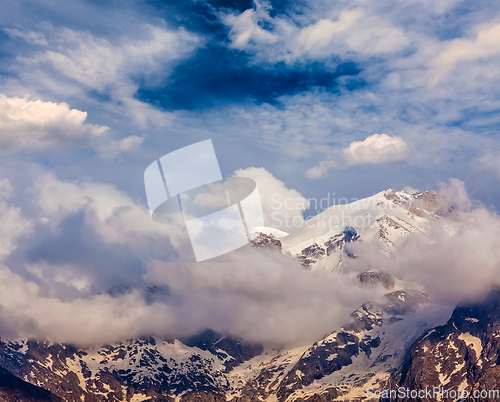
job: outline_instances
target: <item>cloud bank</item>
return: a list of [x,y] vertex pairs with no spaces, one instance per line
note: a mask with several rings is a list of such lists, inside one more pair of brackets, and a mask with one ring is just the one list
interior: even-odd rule
[[[353,274],[343,275],[321,270],[306,271],[290,258],[274,250],[256,250],[248,246],[207,263],[193,263],[181,259],[190,246],[185,231],[152,222],[146,208],[109,184],[61,181],[48,172],[41,172],[27,194],[32,213],[24,215],[18,207],[9,203],[12,187],[8,181],[1,181],[0,224],[2,241],[0,275],[0,317],[9,324],[1,329],[0,336],[21,337],[38,337],[84,345],[105,343],[148,334],[180,336],[196,332],[208,327],[274,346],[314,341],[348,320],[351,312],[363,303],[386,292],[383,288],[361,289],[355,276],[359,271],[382,266],[411,287],[427,291],[436,301],[447,305],[482,295],[495,284],[500,284],[500,254],[496,246],[500,240],[500,216],[469,200],[462,181],[454,180],[448,185],[442,185],[438,198],[444,208],[452,212],[446,218],[436,220],[426,235],[409,236],[401,246],[395,259],[388,259],[361,242],[352,245],[359,256],[346,266]],[[236,174],[254,177],[265,201],[270,194],[298,197],[300,193],[290,189],[262,168],[249,168]],[[161,290],[153,299],[146,297],[145,290],[152,285]],[[269,213],[273,208],[268,203],[264,209]]]

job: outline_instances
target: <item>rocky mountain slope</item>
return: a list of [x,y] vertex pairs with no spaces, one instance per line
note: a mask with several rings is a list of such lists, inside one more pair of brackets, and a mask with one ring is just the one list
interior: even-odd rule
[[[500,400],[500,313],[500,291],[495,291],[482,302],[457,307],[446,324],[429,329],[416,340],[407,351],[402,367],[389,380],[387,389],[397,390],[401,387],[408,389],[443,388],[442,392],[437,392],[443,401],[455,401],[459,395],[465,400],[484,401]],[[437,399],[432,397],[415,398],[411,396],[397,399],[407,401],[428,401]],[[386,400],[397,400],[394,398],[386,398]],[[444,390],[457,392],[444,392]]]
[[407,344],[429,327],[431,318],[433,323],[439,322],[427,297],[419,292],[395,291],[374,302],[367,303],[353,313],[351,322],[310,346],[287,350],[267,349],[209,331],[181,341],[155,338],[138,339],[94,349],[78,349],[72,346],[30,340],[1,342],[1,364],[20,378],[44,388],[68,401],[129,401],[150,400],[155,401],[176,399],[186,401],[191,399],[248,401],[261,400],[284,400],[310,397],[320,393],[338,396],[359,393],[362,384],[379,382],[387,379],[387,371],[401,363]]
[[[96,402],[100,401],[259,402],[307,401],[311,402],[380,400],[379,396],[369,398],[366,389],[377,390],[434,386],[466,390],[499,388],[498,351],[500,344],[499,295],[493,295],[485,303],[453,309],[436,308],[427,295],[417,290],[403,289],[398,280],[382,269],[356,273],[359,286],[378,286],[387,290],[385,296],[364,304],[352,313],[350,320],[311,344],[293,348],[269,348],[209,330],[187,338],[179,339],[152,337],[128,340],[99,347],[83,348],[41,340],[0,340],[0,401],[47,401]],[[272,249],[279,253],[291,255],[306,270],[329,270],[334,275],[345,275],[349,261],[358,258],[351,246],[360,242],[370,244],[388,258],[394,258],[399,244],[410,234],[426,236],[431,222],[439,221],[446,225],[450,210],[443,209],[434,193],[410,193],[389,190],[355,203],[331,207],[309,221],[292,235],[275,237],[271,232],[257,233],[250,238],[256,249]]]
[[33,385],[28,382],[24,381],[10,373],[2,367],[0,367],[0,400],[3,401],[30,402],[44,401],[45,402],[63,402],[64,399],[56,396],[48,391],[42,388]]

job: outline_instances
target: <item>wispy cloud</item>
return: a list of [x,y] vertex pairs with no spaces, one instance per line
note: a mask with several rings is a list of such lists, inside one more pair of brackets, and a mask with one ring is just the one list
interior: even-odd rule
[[433,71],[433,76],[428,84],[433,87],[442,79],[451,72],[453,68],[457,63],[464,62],[472,62],[478,60],[491,58],[500,54],[500,24],[497,17],[495,21],[480,25],[476,27],[477,33],[475,39],[459,38],[449,41],[444,48],[429,64]]
[[130,116],[135,124],[142,128],[152,125],[162,125],[171,121],[172,116],[136,99],[137,86],[136,79],[149,79],[156,74],[162,77],[168,76],[169,69],[179,60],[187,56],[200,44],[200,40],[196,35],[189,33],[184,29],[169,30],[162,26],[144,24],[132,29],[133,33],[121,37],[112,42],[104,38],[97,37],[87,31],[78,31],[67,28],[55,28],[49,25],[45,25],[46,32],[25,32],[18,29],[7,29],[8,34],[41,46],[43,50],[30,57],[18,57],[17,72],[24,82],[38,83],[36,87],[59,95],[67,90],[84,92],[95,91],[109,100],[105,106],[111,111]]
[[[334,14],[329,18],[322,17],[298,27],[296,23],[292,18],[282,15],[271,17],[270,13],[271,7],[265,2],[255,2],[255,9],[250,9],[238,15],[230,14],[224,15],[223,20],[231,28],[230,37],[232,41],[232,47],[254,53],[258,59],[274,63],[280,61],[293,62],[305,59],[317,59],[322,60],[335,56],[346,57],[351,53],[362,57],[401,51],[412,42],[402,29],[391,25],[389,21],[385,20],[380,16],[374,15],[366,8],[356,7],[340,10],[338,14],[333,11],[327,14]],[[270,29],[264,29],[261,25],[268,25]]]

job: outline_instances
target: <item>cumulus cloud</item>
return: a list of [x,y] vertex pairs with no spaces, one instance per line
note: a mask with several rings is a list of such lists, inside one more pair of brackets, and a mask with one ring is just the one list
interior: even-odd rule
[[154,333],[163,332],[170,321],[167,308],[163,305],[147,305],[137,289],[118,298],[105,294],[65,301],[55,297],[48,297],[43,295],[39,286],[13,273],[4,266],[0,266],[0,273],[1,288],[0,301],[2,315],[12,327],[10,331],[15,337],[36,337],[57,342],[71,342],[80,345],[99,345],[113,340],[126,339],[143,334],[145,328]]
[[[27,194],[37,213],[30,224],[35,228],[22,245],[28,249],[22,264],[32,276],[26,276],[21,269],[17,274],[13,262],[17,252],[10,248],[11,258],[0,266],[0,315],[11,324],[8,329],[9,336],[23,337],[34,336],[83,345],[104,343],[149,334],[182,336],[209,327],[273,345],[294,344],[313,340],[348,320],[350,312],[373,295],[356,286],[352,278],[335,278],[327,272],[312,273],[303,270],[296,262],[275,252],[263,253],[249,247],[238,250],[219,260],[205,263],[187,263],[183,261],[170,261],[161,250],[169,240],[181,249],[183,233],[173,233],[170,229],[151,220],[146,208],[138,205],[124,193],[107,184],[87,182],[71,182],[59,180],[51,174],[43,173],[37,177],[34,185]],[[88,249],[84,258],[75,246],[67,254],[68,242],[62,239],[81,228],[72,225],[65,229],[72,217],[79,214],[83,217],[81,223],[95,233],[101,245],[110,250],[119,243],[133,250],[131,256],[139,257],[144,263],[147,273],[125,293],[112,296],[105,292],[95,295],[91,291],[102,277],[91,265],[103,256],[98,248]],[[263,169],[250,168],[237,174],[254,177],[265,197],[275,194],[296,199],[302,197]],[[165,302],[147,303],[138,283],[153,283],[167,286],[171,295]],[[100,271],[115,272],[115,281],[126,276],[127,266],[113,267],[100,264]],[[7,215],[1,214],[2,228],[6,227]],[[9,183],[2,183],[2,188],[9,192]],[[72,254],[75,258],[69,261],[63,256]],[[10,232],[12,240],[18,235]]]
[[[348,320],[351,312],[373,296],[382,294],[383,289],[363,289],[351,278],[337,276],[325,271],[307,272],[292,261],[278,253],[268,254],[249,248],[233,253],[230,260],[204,264],[166,263],[162,261],[150,262],[146,280],[157,285],[167,284],[176,301],[147,303],[140,289],[132,289],[124,294],[113,296],[106,293],[64,300],[51,294],[47,296],[37,284],[13,273],[5,266],[0,266],[0,303],[3,315],[11,318],[17,337],[35,336],[55,341],[75,343],[81,345],[102,344],[145,335],[184,336],[208,328],[241,336],[248,340],[276,346],[312,342]],[[59,280],[72,281],[78,286],[86,286],[84,282],[75,277],[73,270],[65,271],[65,279],[58,270]],[[15,324],[11,316],[17,317]]]
[[500,177],[500,153],[493,150],[485,150],[481,156],[477,160],[476,170],[483,171],[494,171]]
[[76,109],[70,109],[69,104],[43,101],[39,99],[34,101],[23,98],[14,97],[10,98],[0,93],[0,145],[4,151],[13,151],[32,148],[38,149],[85,142],[102,135],[110,129],[106,126],[102,126],[86,123],[87,113]]
[[[249,247],[240,249],[214,263],[191,265],[154,261],[148,267],[148,279],[158,283],[167,283],[175,293],[182,294],[183,302],[174,308],[176,323],[171,329],[179,334],[193,333],[207,327],[241,336],[246,339],[276,346],[287,344],[302,344],[316,340],[349,320],[350,313],[371,297],[369,290],[360,288],[355,278],[347,276],[340,276],[324,270],[306,271],[288,256],[283,256],[279,252],[256,250]],[[375,295],[380,296],[384,293],[384,289],[375,289]]]
[[33,202],[45,224],[57,228],[66,217],[80,212],[84,213],[85,222],[100,236],[102,240],[110,244],[126,244],[132,248],[145,246],[149,242],[157,245],[163,241],[177,241],[182,237],[182,233],[174,231],[169,227],[155,223],[151,218],[147,208],[137,203],[128,195],[109,184],[80,181],[61,181],[49,173],[43,173],[38,176],[36,181],[28,191],[33,196]]
[[369,244],[361,242],[352,245],[352,249],[359,257],[351,261],[352,267],[363,270],[382,268],[403,281],[404,287],[422,290],[430,295],[437,305],[452,307],[459,303],[463,303],[483,298],[494,288],[500,286],[500,251],[497,246],[500,241],[500,217],[497,213],[470,199],[463,182],[457,179],[452,179],[447,183],[441,183],[436,199],[440,205],[443,217],[428,222],[426,233],[416,233],[406,236],[399,243],[393,259],[383,256]]
[[143,143],[145,137],[131,136],[118,140],[112,140],[106,137],[109,127],[87,123],[87,112],[76,109],[71,109],[68,104],[45,101],[40,99],[32,100],[28,98],[8,97],[4,94],[0,94],[0,145],[3,153],[11,153],[22,150],[37,149],[50,149],[76,145],[89,145],[94,148],[99,155],[105,158],[113,158],[136,149]]
[[232,26],[230,36],[232,39],[232,47],[240,49],[246,47],[251,40],[263,43],[275,43],[278,39],[273,33],[262,28],[258,23],[259,19],[268,22],[272,21],[268,13],[268,8],[256,2],[256,9],[250,9],[246,10],[238,16],[229,14],[225,17],[227,23]]
[[145,262],[151,257],[169,259],[176,258],[179,254],[191,256],[192,250],[186,232],[182,227],[161,225],[153,221],[146,207],[138,203],[125,193],[108,184],[80,181],[61,181],[51,174],[44,171],[33,178],[34,183],[26,192],[31,217],[29,221],[33,231],[11,255],[12,268],[17,272],[24,272],[25,268],[38,277],[38,283],[45,292],[52,292],[61,296],[72,298],[94,292],[103,292],[116,284],[137,282],[144,272]]
[[[330,54],[341,52],[356,52],[364,55],[381,54],[402,50],[409,44],[409,40],[402,30],[384,23],[379,17],[367,15],[366,10],[359,9],[345,10],[341,11],[336,21],[329,19],[321,19],[314,23],[301,29],[297,36],[291,40],[292,54],[294,58],[304,55],[314,58],[323,58]],[[339,45],[346,49],[339,49]]]
[[480,206],[470,209],[471,201],[467,197],[462,182],[455,180],[450,185],[442,187],[440,191],[446,200],[450,200],[450,194],[459,194],[458,200],[454,204],[456,208],[451,216],[451,222],[447,224],[436,223],[433,228],[433,241],[429,242],[418,236],[411,237],[401,247],[398,261],[394,263],[393,269],[402,277],[420,284],[439,302],[453,304],[480,298],[485,296],[493,287],[500,285],[500,253],[497,245],[500,240],[500,217],[494,212]]
[[340,150],[334,150],[330,155],[329,160],[323,161],[317,166],[308,170],[305,174],[311,178],[318,178],[326,175],[329,169],[334,168],[340,169],[351,166],[361,164],[379,164],[404,160],[409,156],[409,148],[402,138],[397,136],[391,137],[385,134],[375,134],[362,141],[357,141],[353,142],[347,147]]
[[303,215],[303,211],[307,209],[309,205],[309,201],[296,190],[288,188],[285,183],[275,177],[269,172],[263,168],[250,167],[245,169],[240,169],[235,172],[235,176],[240,177],[248,177],[256,181],[262,203],[265,226],[279,229],[289,233],[294,228],[302,226],[304,220]]
[[362,163],[377,164],[401,160],[405,159],[408,155],[408,145],[401,139],[403,138],[397,136],[391,137],[385,134],[374,134],[363,141],[353,142],[346,148],[342,150],[343,156],[349,165],[362,164]]

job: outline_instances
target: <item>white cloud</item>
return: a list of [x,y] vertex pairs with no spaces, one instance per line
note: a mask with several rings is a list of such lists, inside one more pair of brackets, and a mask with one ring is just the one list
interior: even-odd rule
[[176,32],[151,25],[144,25],[134,39],[123,38],[120,43],[115,45],[104,39],[98,38],[87,32],[76,31],[66,28],[59,30],[56,35],[57,41],[50,42],[46,50],[35,57],[37,62],[49,62],[59,71],[66,76],[86,86],[100,91],[105,90],[107,85],[120,83],[128,80],[128,74],[138,72],[147,73],[158,69],[166,62],[181,57],[192,50],[194,45],[198,40],[192,35],[182,29]]
[[301,29],[294,40],[297,47],[296,53],[312,52],[314,48],[320,49],[330,44],[334,36],[346,31],[358,20],[364,16],[364,11],[357,9],[355,10],[345,10],[341,12],[337,21],[333,21],[329,19],[321,19],[315,23]]
[[407,144],[403,141],[401,137],[395,136],[391,137],[385,134],[375,134],[362,141],[352,142],[348,147],[342,150],[342,154],[349,165],[361,164],[365,163],[372,164],[377,164],[395,161],[404,160],[408,155],[409,150]]
[[123,153],[127,153],[137,149],[144,142],[145,138],[144,136],[141,137],[133,135],[133,136],[126,137],[120,140],[113,140],[105,142],[97,142],[96,147],[98,154],[104,158],[114,158],[118,156]]
[[294,228],[302,226],[303,220],[303,211],[307,209],[309,205],[309,201],[296,190],[288,188],[285,183],[275,177],[269,172],[263,168],[249,167],[249,168],[237,170],[234,176],[252,178],[257,184],[262,203],[265,226],[279,229],[289,233]]
[[[41,283],[37,284],[13,272],[5,264],[0,264],[0,303],[2,316],[8,320],[10,333],[17,337],[42,337],[61,342],[97,345],[144,335],[187,335],[208,327],[276,346],[312,342],[347,321],[351,312],[363,303],[382,294],[386,289],[365,289],[358,286],[358,281],[348,275],[337,275],[326,270],[306,271],[288,257],[276,252],[243,248],[215,263],[190,264],[183,261],[164,262],[148,249],[141,249],[154,238],[167,239],[161,235],[162,226],[150,221],[146,208],[135,205],[131,198],[107,184],[64,182],[45,174],[36,179],[36,187],[26,195],[39,207],[40,213],[57,232],[64,217],[81,210],[85,215],[86,223],[102,237],[103,244],[110,247],[118,242],[129,245],[148,268],[143,280],[159,285],[167,284],[176,298],[176,303],[146,303],[139,290],[113,297],[107,294],[74,296],[75,292],[87,292],[95,279],[88,270],[73,264],[64,263],[56,265],[43,261],[26,261],[26,267]],[[354,272],[380,263],[413,286],[427,290],[437,301],[455,302],[487,292],[493,282],[498,284],[500,217],[482,208],[472,209],[462,182],[453,180],[449,186],[441,186],[440,197],[446,207],[451,202],[457,206],[453,216],[439,220],[430,232],[433,242],[419,235],[408,237],[396,259],[374,258],[361,241],[359,258],[349,261]],[[299,194],[288,188],[263,169],[250,168],[238,174],[254,177],[264,193],[295,197]],[[12,244],[4,253],[10,253],[15,247],[19,232],[10,231],[7,243],[3,238],[1,244]],[[21,222],[19,214],[14,220],[0,208],[0,226],[3,230],[8,222]],[[65,285],[73,290],[73,297],[61,298],[53,288]],[[49,281],[53,287],[46,289],[44,281]],[[38,233],[23,232],[34,236]]]
[[321,58],[336,54],[342,55],[351,51],[366,55],[381,54],[403,50],[410,42],[405,33],[400,29],[389,25],[378,17],[367,15],[366,10],[360,9],[345,10],[340,11],[338,20],[334,21],[330,19],[321,19],[315,23],[301,29],[297,36],[291,40],[290,47],[295,58],[304,55],[314,58]]
[[[102,38],[96,37],[89,32],[77,31],[67,28],[56,29],[46,25],[46,40],[38,43],[44,49],[31,57],[18,57],[19,67],[17,71],[23,82],[31,82],[33,86],[64,96],[71,92],[84,93],[92,89],[108,97],[110,101],[104,102],[104,106],[114,112],[131,117],[134,123],[143,129],[150,125],[161,126],[173,120],[171,115],[135,98],[138,86],[135,80],[139,77],[148,80],[157,75],[166,77],[176,62],[191,53],[200,41],[198,37],[181,28],[175,31],[159,26],[145,24],[131,28],[130,35],[125,35],[112,42]],[[27,40],[38,33],[17,31],[9,33]]]
[[12,194],[14,189],[9,179],[5,178],[5,179],[0,180],[0,199],[5,199],[9,198]]
[[[230,35],[232,47],[254,53],[259,58],[267,59],[272,62],[283,61],[291,62],[301,58],[318,59],[325,59],[332,56],[345,56],[353,52],[362,56],[376,55],[400,51],[410,44],[410,39],[400,28],[392,26],[389,21],[383,19],[379,16],[370,14],[370,10],[363,8],[343,9],[337,12],[333,11],[329,13],[335,15],[329,18],[317,18],[309,23],[298,27],[296,22],[284,16],[271,17],[269,13],[271,7],[264,7],[257,3],[255,9],[248,10],[238,15],[224,15],[223,20],[231,29]],[[270,29],[262,28],[263,23],[273,28]]]
[[99,155],[104,158],[114,158],[124,153],[130,152],[138,148],[144,140],[144,136],[131,136],[118,140],[110,140],[105,134],[109,131],[109,127],[87,123],[87,112],[76,109],[71,109],[68,104],[45,101],[39,99],[30,101],[28,98],[8,97],[4,94],[0,94],[0,146],[3,153],[10,153],[27,149],[50,149],[67,146],[78,145],[89,145],[94,148]]
[[475,171],[494,171],[500,177],[500,152],[490,149],[484,151],[482,155],[477,159],[477,164],[475,167]]
[[443,50],[434,59],[429,62],[429,65],[433,71],[433,76],[428,84],[433,86],[447,75],[454,67],[458,63],[468,61],[472,61],[489,58],[500,53],[500,24],[497,20],[486,24],[481,24],[476,28],[478,31],[475,39],[458,38],[446,43]]
[[385,134],[374,134],[362,141],[357,141],[353,142],[347,147],[340,150],[334,150],[330,155],[329,160],[320,162],[317,166],[307,171],[306,175],[311,178],[318,178],[324,176],[330,168],[337,168],[341,169],[347,167],[360,164],[379,164],[404,160],[409,156],[409,147],[401,137],[395,136],[391,137]]
[[51,174],[43,173],[38,176],[36,181],[29,192],[33,197],[34,204],[39,208],[40,215],[49,226],[56,227],[69,215],[84,211],[87,224],[108,244],[127,244],[131,247],[143,248],[153,238],[159,241],[162,239],[171,241],[180,247],[183,237],[183,232],[177,228],[159,224],[153,221],[147,208],[138,204],[124,192],[118,190],[110,184],[76,181],[61,181]]
[[[144,335],[184,335],[193,333],[209,326],[217,331],[226,331],[256,341],[278,344],[312,341],[348,319],[350,312],[373,295],[373,289],[368,294],[350,279],[337,277],[326,271],[312,273],[304,270],[296,263],[278,253],[263,253],[248,247],[230,255],[228,262],[200,264],[181,261],[167,262],[157,258],[167,239],[176,237],[163,226],[152,221],[146,208],[138,206],[124,193],[107,184],[60,181],[52,175],[44,173],[35,179],[35,186],[25,195],[38,207],[39,226],[52,228],[54,233],[60,231],[65,218],[79,212],[84,214],[86,225],[96,232],[106,248],[118,244],[126,244],[144,263],[148,270],[143,279],[148,283],[167,284],[179,300],[174,304],[155,303],[147,305],[139,290],[112,298],[107,294],[89,295],[88,291],[97,279],[87,265],[94,257],[91,252],[83,261],[54,263],[46,260],[47,253],[65,253],[60,249],[45,250],[44,259],[33,261],[33,254],[24,265],[37,280],[37,284],[17,274],[4,264],[0,264],[0,303],[2,315],[13,325],[10,332],[16,337],[40,336],[54,341],[97,345]],[[252,168],[247,172],[258,180],[264,194],[271,194],[273,183],[277,185],[275,193],[294,197],[301,196],[263,170]],[[4,230],[11,218],[0,213],[0,227]],[[58,289],[62,286],[71,291],[62,298]],[[158,246],[156,250],[150,244],[155,238]],[[17,230],[21,221],[18,215],[15,220]],[[40,236],[40,232],[34,231],[30,236]],[[17,234],[10,232],[11,239],[15,240]],[[83,321],[87,322],[85,326],[77,325]]]
[[7,256],[16,248],[17,240],[20,236],[28,234],[32,229],[32,222],[21,214],[21,210],[19,206],[11,205],[7,204],[7,199],[12,195],[13,187],[7,178],[0,181],[0,261],[4,259]]
[[69,105],[62,103],[47,102],[40,100],[31,101],[26,98],[8,97],[0,93],[0,145],[3,151],[15,151],[21,149],[34,148],[38,149],[87,142],[105,133],[109,128],[105,126],[94,125],[86,123],[87,113],[76,109],[70,109]]
[[[42,261],[37,263],[27,263],[26,268],[29,272],[37,276],[41,281],[52,281],[56,283],[60,283],[75,289],[81,292],[86,292],[91,291],[92,279],[88,276],[79,272],[78,268],[70,264],[58,264],[60,265],[51,264],[46,261]],[[49,295],[57,297],[57,293],[50,291],[54,289],[49,289]]]
[[232,47],[239,49],[244,48],[248,43],[251,40],[261,43],[274,43],[277,41],[277,37],[272,33],[262,28],[258,23],[259,20],[269,21],[272,20],[269,16],[265,7],[263,7],[257,3],[257,6],[255,10],[249,9],[237,16],[229,14],[225,17],[226,23],[232,26],[230,36],[232,39]]
[[422,286],[436,302],[452,305],[484,297],[491,289],[500,285],[500,250],[497,245],[500,240],[500,218],[498,214],[469,199],[463,182],[453,178],[449,184],[441,184],[438,196],[443,207],[448,208],[453,205],[455,209],[445,220],[437,220],[431,223],[429,230],[432,238],[430,242],[420,236],[409,236],[399,247],[397,261],[390,261],[386,266],[397,275]]
[[[0,266],[0,304],[2,308],[2,315],[7,315],[9,322],[16,328],[11,330],[14,336],[21,338],[37,336],[57,342],[71,342],[80,345],[101,345],[107,342],[141,336],[147,333],[160,334],[165,332],[172,320],[169,311],[169,307],[162,304],[147,305],[138,291],[134,291],[129,294],[115,298],[106,294],[98,295],[66,301],[53,297],[44,296],[39,286],[13,273],[6,266]],[[87,324],[82,326],[82,321]]]
[[5,31],[9,36],[23,39],[29,43],[36,45],[43,46],[47,46],[48,44],[47,40],[43,34],[31,31],[23,31],[15,28],[13,29],[5,29]]

